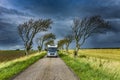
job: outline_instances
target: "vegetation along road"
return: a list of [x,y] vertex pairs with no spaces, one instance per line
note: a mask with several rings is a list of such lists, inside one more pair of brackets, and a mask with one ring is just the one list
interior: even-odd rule
[[75,74],[73,73],[72,72],[60,58],[46,58],[46,57],[42,59],[37,62],[24,71],[13,79],[14,80],[79,80]]

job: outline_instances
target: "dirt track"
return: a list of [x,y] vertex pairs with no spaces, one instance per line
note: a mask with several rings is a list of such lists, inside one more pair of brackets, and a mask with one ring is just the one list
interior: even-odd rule
[[63,61],[59,58],[44,58],[40,60],[28,68],[20,74],[13,79],[14,80],[79,80],[69,69]]

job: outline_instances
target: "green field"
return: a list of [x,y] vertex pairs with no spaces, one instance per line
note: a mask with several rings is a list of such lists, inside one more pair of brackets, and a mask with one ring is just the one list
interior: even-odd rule
[[81,80],[120,80],[120,49],[81,49],[79,52],[78,57],[76,58],[73,57],[73,50],[71,50],[70,49],[69,54],[65,52],[61,52],[61,53],[65,53],[66,54],[61,54],[61,57],[70,68],[78,75]]
[[[0,50],[0,63],[6,61],[12,60],[18,58],[25,56],[25,51],[21,50],[20,51],[12,50]],[[35,52],[37,51],[31,51],[30,54]]]

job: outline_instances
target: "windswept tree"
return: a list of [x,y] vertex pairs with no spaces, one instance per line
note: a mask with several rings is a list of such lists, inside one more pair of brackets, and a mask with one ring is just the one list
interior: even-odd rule
[[106,32],[104,31],[110,28],[108,22],[107,22],[99,16],[91,16],[93,17],[88,17],[81,20],[79,19],[75,19],[73,20],[73,24],[72,29],[75,41],[76,47],[75,51],[75,55],[77,55],[78,51],[83,44],[84,44],[85,40],[93,34],[96,33],[101,33]]
[[66,40],[64,39],[60,40],[59,40],[57,44],[58,44],[58,48],[60,49],[64,49],[64,44],[65,46]]
[[54,39],[50,40],[46,42],[45,41],[44,47],[45,45],[45,49],[47,49],[47,45],[54,45],[54,40],[52,40]]
[[43,47],[44,42],[47,41],[56,39],[55,35],[52,33],[48,33],[44,35],[39,38],[37,38],[38,50],[41,51]]
[[67,34],[69,35],[66,35],[64,40],[66,41],[64,41],[66,46],[66,51],[68,52],[69,45],[72,43],[73,39],[74,39],[72,34]]
[[32,48],[33,40],[36,34],[43,31],[46,31],[51,28],[50,26],[52,23],[51,19],[46,19],[42,20],[44,19],[34,20],[32,19],[27,22],[23,22],[25,23],[19,25],[18,28],[18,32],[20,36],[24,43],[25,49],[25,50],[26,56],[31,48]]

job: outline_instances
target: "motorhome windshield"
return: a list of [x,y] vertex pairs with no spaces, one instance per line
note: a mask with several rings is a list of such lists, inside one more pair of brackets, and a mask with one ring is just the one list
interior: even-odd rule
[[48,51],[50,52],[54,52],[58,49],[56,48],[48,48]]

